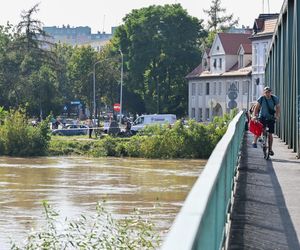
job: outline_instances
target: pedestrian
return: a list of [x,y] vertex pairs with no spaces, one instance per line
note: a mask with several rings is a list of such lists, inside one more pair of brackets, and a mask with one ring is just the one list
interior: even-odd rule
[[86,124],[89,128],[88,135],[89,133],[89,138],[92,138],[93,126],[93,122],[92,118],[90,118],[87,120],[87,124]]
[[[275,154],[274,153],[272,149],[273,141],[273,137],[275,121],[279,119],[280,115],[280,108],[279,99],[276,95],[272,95],[272,91],[270,87],[265,87],[264,90],[263,95],[259,97],[255,105],[252,120],[261,122],[263,124],[264,128],[267,127],[269,128],[269,152],[271,156]],[[255,135],[254,138],[252,145],[255,148],[257,148],[257,141],[259,136]]]

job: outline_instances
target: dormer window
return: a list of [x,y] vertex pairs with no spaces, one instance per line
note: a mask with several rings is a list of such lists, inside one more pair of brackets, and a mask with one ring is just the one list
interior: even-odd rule
[[217,66],[217,59],[214,59],[213,66],[215,69]]
[[222,68],[222,58],[219,58],[219,67]]
[[243,54],[240,54],[239,57],[239,68],[243,68],[244,66],[244,58]]
[[218,52],[219,50],[219,46],[218,45],[216,49],[217,49]]

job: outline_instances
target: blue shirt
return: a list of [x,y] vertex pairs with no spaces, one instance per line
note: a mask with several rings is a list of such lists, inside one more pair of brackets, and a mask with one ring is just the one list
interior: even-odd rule
[[[273,98],[268,99],[264,96],[260,96],[257,101],[260,105],[259,118],[263,118],[262,117],[268,120],[269,119],[271,119],[274,115],[273,116],[269,113],[269,108],[270,108],[270,110],[275,110],[275,106],[279,104],[279,98],[277,96],[273,95],[272,96]],[[268,106],[270,107],[268,108]],[[268,105],[267,104],[268,102]]]

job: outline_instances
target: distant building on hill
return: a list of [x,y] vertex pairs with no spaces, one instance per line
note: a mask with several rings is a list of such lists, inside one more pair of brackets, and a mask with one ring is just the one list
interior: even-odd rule
[[109,41],[112,37],[114,31],[116,27],[112,27],[112,33],[109,34],[104,32],[99,32],[95,34],[91,34],[91,28],[87,26],[72,27],[63,25],[62,27],[53,26],[43,27],[43,30],[50,36],[47,41],[54,43],[63,43],[68,44],[72,46],[81,45],[91,45],[95,50],[99,51],[101,47]]

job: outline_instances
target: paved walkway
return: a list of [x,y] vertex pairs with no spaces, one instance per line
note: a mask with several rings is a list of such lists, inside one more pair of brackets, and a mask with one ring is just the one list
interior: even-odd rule
[[296,154],[292,153],[287,147],[279,138],[275,136],[273,149],[275,154],[270,160],[266,161],[263,157],[263,153],[260,145],[257,149],[251,147],[252,135],[246,133],[244,141],[241,163],[239,168],[236,189],[235,199],[233,207],[233,212],[231,216],[231,234],[229,240],[229,249],[289,249],[296,250],[300,249],[300,160],[296,159]]

